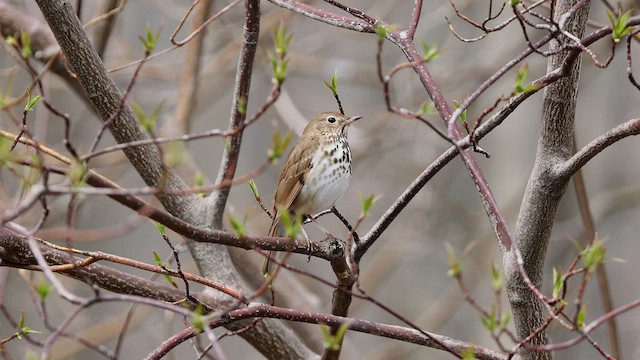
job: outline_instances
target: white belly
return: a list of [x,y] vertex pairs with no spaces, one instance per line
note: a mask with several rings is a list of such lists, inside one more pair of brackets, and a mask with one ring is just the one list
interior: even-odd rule
[[[299,213],[313,215],[333,207],[337,200],[346,192],[351,178],[350,151],[346,144],[341,143],[332,147],[323,147],[323,151],[318,151],[312,160],[312,166],[299,195],[296,200],[296,208]],[[298,205],[305,204],[304,208]],[[331,154],[327,158],[325,154]]]

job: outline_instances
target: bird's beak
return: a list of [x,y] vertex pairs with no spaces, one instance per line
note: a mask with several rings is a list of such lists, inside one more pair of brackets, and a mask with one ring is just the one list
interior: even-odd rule
[[362,118],[362,116],[353,116],[351,117],[350,117],[347,123],[347,125],[348,125]]

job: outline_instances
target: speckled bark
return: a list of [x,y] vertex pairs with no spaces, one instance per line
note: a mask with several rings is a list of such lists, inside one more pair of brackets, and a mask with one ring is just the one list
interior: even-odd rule
[[[545,88],[542,118],[541,118],[536,160],[525,191],[518,218],[515,231],[516,240],[523,257],[525,270],[535,286],[539,288],[542,284],[544,263],[549,240],[559,203],[567,187],[570,177],[560,176],[554,171],[555,167],[568,159],[572,153],[572,147],[576,101],[580,71],[580,59],[573,64],[566,77]],[[508,277],[507,288],[518,337],[525,338],[537,329],[544,321],[546,315],[543,306],[522,280],[513,253],[507,251],[504,255],[505,269]],[[589,10],[588,4],[579,10],[566,26],[566,30],[579,37],[583,34]],[[568,54],[566,51],[549,57],[547,71],[552,71],[561,66]],[[573,0],[562,0],[557,2],[556,21],[579,1]],[[530,341],[535,344],[547,344],[549,340],[546,331],[542,331]],[[553,356],[549,353],[530,353],[522,356],[526,359],[549,359]],[[558,49],[558,42],[553,41],[550,49]]]

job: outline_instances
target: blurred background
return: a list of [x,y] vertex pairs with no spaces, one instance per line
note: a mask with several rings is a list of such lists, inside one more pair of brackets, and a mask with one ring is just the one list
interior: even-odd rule
[[[381,196],[357,232],[364,235],[410,183],[449,145],[425,125],[387,113],[376,67],[377,36],[330,27],[263,1],[260,38],[247,113],[253,113],[271,92],[271,67],[267,53],[273,49],[272,30],[281,22],[293,36],[289,53],[290,63],[280,99],[261,119],[245,131],[237,176],[252,172],[264,162],[275,132],[298,131],[318,112],[338,109],[335,100],[323,83],[337,73],[341,100],[347,114],[365,117],[349,130],[354,162],[351,186],[336,206],[352,224],[360,213],[360,196]],[[447,243],[464,256],[464,280],[475,299],[488,309],[494,302],[491,284],[491,263],[501,268],[501,256],[479,197],[462,162],[457,158],[427,184],[362,259],[361,286],[371,295],[430,332],[497,349],[475,310],[465,301],[455,281],[448,276]],[[640,210],[639,140],[630,137],[606,150],[583,169],[597,230],[607,246],[607,257],[624,260],[606,264],[616,307],[639,298]],[[415,39],[439,48],[441,54],[428,67],[450,104],[463,100],[484,81],[527,46],[517,22],[476,42],[466,43],[457,39],[448,28],[447,17],[462,37],[474,38],[482,34],[458,18],[448,0],[426,1]],[[504,123],[481,141],[480,146],[492,155],[489,159],[478,157],[494,194],[512,230],[535,155],[542,96],[541,91],[519,107]],[[189,133],[227,128],[244,15],[241,4],[208,27],[196,105]],[[579,147],[611,128],[639,114],[638,92],[627,80],[625,55],[622,46],[608,69],[600,69],[587,59],[583,63],[576,122],[576,139]],[[104,59],[109,69],[140,59],[144,53],[139,38],[148,26],[161,30],[158,51],[172,46],[168,40],[189,5],[189,1],[130,1],[118,16]],[[148,113],[161,104],[159,128],[174,119],[178,85],[186,50],[183,46],[145,63],[130,97]],[[579,252],[576,242],[585,242],[573,189],[569,187],[559,210],[546,262],[545,291],[550,294],[551,267],[566,269]],[[182,327],[182,319],[155,309],[137,308],[123,346],[122,359],[141,358]],[[153,250],[166,257],[171,253],[151,223],[142,221],[128,234],[101,240],[77,239],[74,246],[88,250],[98,250],[153,263]],[[350,331],[345,342],[344,359],[451,359],[445,352]],[[72,144],[86,152],[101,124],[86,104],[53,74],[44,79],[50,101],[72,118]],[[129,305],[110,303],[84,310],[68,330],[113,348]],[[108,229],[135,217],[131,212],[105,197],[85,196],[81,201],[76,222],[78,229]],[[22,309],[31,328],[44,330],[24,281],[41,275],[2,268],[4,309],[15,317]],[[271,221],[260,209],[246,184],[232,188],[227,210],[246,220],[250,235],[265,235]],[[409,20],[414,1],[355,0],[347,2],[374,17],[404,28]],[[393,78],[390,90],[393,104],[415,110],[429,98],[412,69],[403,70]],[[186,143],[195,164],[206,178],[215,179],[224,142],[220,137]],[[144,185],[120,152],[94,159],[93,168],[127,188]],[[38,138],[64,154],[62,122],[40,107],[28,123]],[[623,353],[626,359],[640,358],[640,316],[637,310],[618,317]],[[474,119],[499,97],[511,94],[516,68],[483,95],[468,111],[468,119]],[[4,49],[0,54],[0,87],[15,73],[14,92],[20,93],[31,81]],[[400,326],[400,321],[369,303],[354,299],[350,316]],[[55,344],[50,359],[90,359],[100,355],[63,338]],[[220,345],[230,359],[261,359],[260,355],[237,337],[226,337]],[[282,161],[254,179],[269,208]],[[333,282],[334,275],[326,262],[295,255],[290,258],[295,265]],[[314,311],[329,311],[332,289],[302,276],[298,279],[316,294]],[[481,22],[487,16],[489,0],[454,2],[466,16]],[[52,213],[44,228],[63,227],[68,197],[50,198]],[[46,303],[52,324],[58,324],[75,307],[53,295]],[[585,342],[555,354],[558,359],[597,358],[597,352]],[[595,280],[587,286],[588,322],[603,314]],[[399,49],[387,41],[382,52],[383,71],[407,60]],[[538,54],[527,59],[530,81],[544,74],[547,60]],[[593,2],[588,32],[609,21],[600,2]],[[346,238],[347,230],[331,215],[318,221],[337,237]],[[129,84],[134,65],[111,73],[121,90]],[[22,341],[9,344],[8,351],[21,357],[36,349]],[[3,173],[3,201],[14,201],[12,177]],[[82,3],[82,21],[90,21],[101,1]],[[77,281],[61,277],[67,287],[86,296],[93,290]],[[32,16],[44,21],[34,1],[14,2]],[[167,358],[193,358],[193,351],[186,342]],[[574,337],[556,325],[550,331],[554,343]],[[602,61],[608,56],[610,39],[591,48]],[[604,325],[592,334],[598,343],[609,349]],[[198,272],[186,251],[181,258],[185,271]],[[0,119],[3,130],[18,131],[4,112]],[[15,330],[1,319],[0,336],[6,337]],[[322,239],[322,234],[312,224],[306,227],[312,239]],[[259,264],[258,254],[233,250],[234,257],[254,256]],[[493,23],[498,24],[513,14],[509,8]],[[116,265],[111,266],[143,276],[150,274]],[[214,13],[230,1],[213,1]],[[310,1],[315,6],[339,11],[319,1]],[[440,117],[431,115],[431,121],[442,129]],[[100,146],[114,144],[108,134]],[[532,40],[543,33],[529,32]],[[502,302],[508,310],[508,301],[503,294]],[[196,178],[184,179],[195,186]],[[183,240],[173,234],[174,244]],[[182,29],[179,40],[189,33]]]

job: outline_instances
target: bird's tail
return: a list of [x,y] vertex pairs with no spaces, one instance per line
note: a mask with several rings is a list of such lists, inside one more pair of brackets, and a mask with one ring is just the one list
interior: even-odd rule
[[[283,235],[283,228],[280,221],[277,215],[273,220],[269,231],[268,236],[272,237],[281,236]],[[271,268],[271,259],[274,255],[274,251],[269,251],[263,265],[262,274],[264,275],[268,274],[272,276],[270,266]]]

